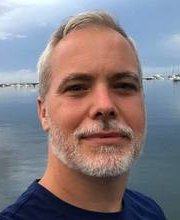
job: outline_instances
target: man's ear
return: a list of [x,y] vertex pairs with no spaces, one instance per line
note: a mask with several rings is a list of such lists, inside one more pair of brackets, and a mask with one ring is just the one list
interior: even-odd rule
[[47,107],[45,101],[40,97],[38,97],[37,102],[37,106],[38,116],[41,123],[41,125],[44,131],[48,132],[49,130],[48,116],[47,111]]

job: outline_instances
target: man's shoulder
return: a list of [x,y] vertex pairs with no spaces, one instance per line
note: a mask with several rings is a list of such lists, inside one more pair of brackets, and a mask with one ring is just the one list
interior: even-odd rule
[[155,200],[144,194],[134,190],[126,189],[124,196],[125,205],[127,206],[127,209],[129,209],[133,210],[140,215],[145,216],[145,215],[152,216],[154,220],[159,219],[165,219],[164,213],[163,212],[161,208],[157,203]]
[[23,194],[19,197],[15,203],[3,210],[0,214],[0,220],[35,220],[64,219],[62,214],[64,214],[62,210],[65,210],[61,207],[65,206],[64,203],[49,191],[38,183],[38,181],[34,181]]
[[37,202],[36,196],[38,192],[38,185],[36,181],[34,182],[33,182],[23,194],[18,198],[16,202],[6,208],[1,212],[0,213],[0,220],[14,220],[18,219],[19,220],[24,219],[23,216],[26,213],[31,212],[31,206],[33,206]]

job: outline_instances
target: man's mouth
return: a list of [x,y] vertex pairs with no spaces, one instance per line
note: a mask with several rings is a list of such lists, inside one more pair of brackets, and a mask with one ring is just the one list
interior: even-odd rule
[[80,138],[84,139],[85,138],[129,138],[130,140],[130,134],[126,132],[122,132],[122,131],[120,132],[100,132],[89,134],[84,134],[80,135]]
[[80,137],[81,140],[83,140],[97,143],[102,144],[119,144],[125,139],[130,139],[130,137],[127,133],[123,132],[97,132],[99,133],[87,134],[87,135],[85,134]]

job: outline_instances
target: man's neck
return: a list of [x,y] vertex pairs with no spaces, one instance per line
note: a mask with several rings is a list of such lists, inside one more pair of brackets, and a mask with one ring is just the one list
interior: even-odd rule
[[60,162],[58,160],[53,166],[49,164],[44,175],[39,183],[59,198],[77,207],[88,210],[100,212],[116,212],[122,210],[122,199],[123,195],[127,182],[127,174],[118,177],[108,178],[103,178],[91,177],[83,174],[78,171],[69,168]]

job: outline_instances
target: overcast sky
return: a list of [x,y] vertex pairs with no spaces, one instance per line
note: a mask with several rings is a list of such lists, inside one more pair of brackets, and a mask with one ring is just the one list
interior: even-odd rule
[[37,79],[36,70],[36,64],[39,56],[45,46],[50,35],[61,22],[61,21],[70,16],[88,10],[106,10],[116,17],[119,22],[125,29],[127,33],[135,39],[143,69],[145,75],[156,73],[171,73],[173,66],[177,72],[180,67],[180,0],[169,0],[0,0],[0,82],[25,81],[33,81]]

